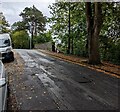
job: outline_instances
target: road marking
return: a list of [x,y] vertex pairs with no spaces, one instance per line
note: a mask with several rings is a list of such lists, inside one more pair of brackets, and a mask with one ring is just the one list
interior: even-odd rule
[[45,53],[49,55],[50,55],[50,56],[64,61],[72,63],[78,65],[89,68],[89,69],[96,70],[96,71],[104,73],[113,77],[120,78],[120,76],[117,75],[109,72],[107,72],[103,70],[96,68],[88,66],[84,64],[81,64],[77,62],[74,62],[70,60],[64,59],[58,56],[56,56],[53,54],[42,51],[38,51],[41,52]]

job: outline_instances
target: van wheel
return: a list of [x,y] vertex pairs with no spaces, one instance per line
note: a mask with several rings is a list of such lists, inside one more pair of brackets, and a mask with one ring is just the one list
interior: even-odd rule
[[10,61],[14,61],[14,57],[13,56],[10,60]]
[[14,61],[14,56],[13,52],[11,52],[9,60],[12,61]]

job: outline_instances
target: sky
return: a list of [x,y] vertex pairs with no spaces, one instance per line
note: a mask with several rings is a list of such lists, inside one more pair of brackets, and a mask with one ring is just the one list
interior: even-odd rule
[[[49,9],[48,6],[56,1],[57,0],[0,0],[0,12],[3,12],[3,14],[10,25],[11,25],[15,22],[22,20],[22,19],[19,15],[24,9],[26,7],[32,7],[33,5],[39,10],[43,13],[44,16],[50,17]],[[120,0],[115,0],[118,1]]]
[[11,25],[15,22],[22,20],[22,19],[19,15],[24,9],[26,7],[32,7],[33,5],[39,10],[43,13],[44,16],[50,17],[49,9],[48,6],[56,1],[54,0],[0,0],[0,12],[3,12],[3,14],[10,25]]

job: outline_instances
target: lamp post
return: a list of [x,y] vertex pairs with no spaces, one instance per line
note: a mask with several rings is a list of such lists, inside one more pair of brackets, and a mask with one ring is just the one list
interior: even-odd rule
[[30,50],[32,48],[31,45],[31,35],[30,38]]
[[33,32],[32,34],[33,30],[32,22],[28,22],[29,26],[28,24],[29,28],[29,32],[30,34],[29,41],[29,45],[31,46],[29,46],[31,50],[32,48],[32,36]]

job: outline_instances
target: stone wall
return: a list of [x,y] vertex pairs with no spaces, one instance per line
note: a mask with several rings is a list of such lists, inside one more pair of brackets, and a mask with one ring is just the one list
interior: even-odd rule
[[51,51],[52,49],[52,43],[51,42],[47,42],[47,43],[40,44],[36,44],[35,47],[37,49],[47,50]]

